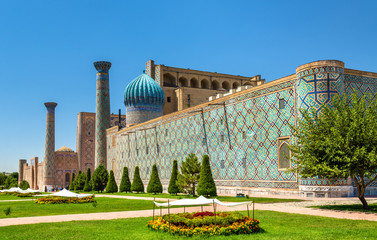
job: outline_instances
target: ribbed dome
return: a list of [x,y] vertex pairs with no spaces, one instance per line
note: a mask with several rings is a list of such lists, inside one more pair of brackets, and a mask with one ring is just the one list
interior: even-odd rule
[[73,150],[65,146],[62,147],[56,150],[58,152],[73,152]]
[[126,88],[124,94],[124,102],[125,106],[132,106],[142,104],[150,104],[163,106],[165,99],[164,93],[162,89],[157,82],[152,79],[152,78],[145,74],[142,74],[136,78],[129,83]]

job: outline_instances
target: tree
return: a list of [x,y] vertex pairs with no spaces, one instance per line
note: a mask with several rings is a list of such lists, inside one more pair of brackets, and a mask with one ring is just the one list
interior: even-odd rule
[[302,114],[302,120],[298,120],[297,127],[291,126],[297,141],[295,144],[290,147],[295,165],[292,171],[298,171],[303,178],[319,176],[318,177],[330,179],[332,181],[343,178],[343,179],[352,178],[356,186],[359,198],[362,203],[364,208],[369,208],[364,196],[366,187],[376,180],[377,176],[377,104],[376,100],[366,102],[367,100],[365,96],[359,98],[355,92],[349,98],[345,95],[340,95],[333,98],[332,105],[324,105],[321,114],[317,114],[313,108],[310,111],[306,110],[300,110]]
[[92,190],[99,191],[97,192],[101,191],[102,192],[105,188],[107,184],[108,180],[108,173],[104,165],[102,164],[100,164],[94,172],[91,180],[92,182]]
[[116,183],[113,170],[110,170],[110,172],[107,185],[106,186],[106,191],[107,193],[111,193],[118,192],[118,187]]
[[121,182],[119,188],[119,192],[130,192],[131,190],[131,182],[130,182],[128,169],[129,168],[125,167],[124,166],[123,171]]
[[203,195],[207,197],[210,197],[217,196],[216,186],[212,175],[211,168],[208,155],[204,155],[203,158],[201,166],[200,177],[198,185],[197,190],[198,195]]
[[0,174],[0,186],[4,185],[4,183],[6,179],[7,178],[5,174],[1,173]]
[[75,174],[76,173],[72,172],[70,185],[69,186],[69,190],[73,191],[75,188]]
[[21,181],[21,183],[19,185],[19,186],[22,190],[26,190],[26,189],[30,188],[30,187],[29,183],[25,180]]
[[17,172],[13,172],[9,175],[12,177],[16,179],[16,181],[18,181],[19,173]]
[[182,162],[181,169],[180,167],[181,172],[178,176],[178,185],[180,189],[184,192],[191,194],[195,197],[195,189],[200,177],[200,171],[201,165],[196,155],[191,153],[186,157],[185,161]]
[[88,192],[92,191],[91,180],[91,171],[89,167],[87,170],[85,182],[84,189],[82,189],[86,192]]
[[140,176],[139,167],[137,166],[136,165],[134,173],[133,180],[131,187],[131,191],[136,191],[137,193],[142,192],[144,192],[144,185],[142,181]]
[[18,187],[18,185],[17,181],[14,177],[10,176],[8,176],[5,181],[4,184],[4,188],[8,189],[14,187]]
[[170,181],[169,180],[168,192],[171,194],[177,194],[179,191],[178,184],[177,186],[178,170],[178,165],[177,160],[174,160],[173,162],[173,166]]
[[154,164],[152,168],[151,177],[147,187],[147,192],[150,193],[154,193],[154,194],[158,193],[162,193],[163,190],[161,182],[159,178],[158,172],[156,164]]
[[83,190],[85,185],[86,180],[86,176],[84,172],[79,171],[78,175],[76,179],[75,186],[75,190]]

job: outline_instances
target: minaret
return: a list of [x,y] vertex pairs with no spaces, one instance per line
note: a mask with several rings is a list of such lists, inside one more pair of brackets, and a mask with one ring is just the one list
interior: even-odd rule
[[106,129],[110,127],[110,107],[109,84],[109,77],[108,72],[111,66],[110,62],[103,61],[93,62],[97,71],[96,84],[96,125],[95,134],[95,167],[96,169],[100,164],[104,164],[107,168],[106,161],[107,154],[106,143]]
[[44,180],[43,182],[45,186],[50,186],[54,185],[54,181],[55,177],[54,175],[55,171],[54,157],[55,149],[55,109],[57,105],[57,103],[53,102],[48,102],[43,104],[47,107],[46,129],[45,147],[44,166],[44,171],[43,169],[44,175]]

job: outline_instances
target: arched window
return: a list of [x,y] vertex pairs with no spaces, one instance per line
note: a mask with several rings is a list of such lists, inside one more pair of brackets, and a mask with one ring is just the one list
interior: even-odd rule
[[70,174],[68,171],[65,175],[65,185],[68,186],[70,185]]
[[186,78],[182,77],[180,78],[179,79],[179,87],[187,87],[188,85],[188,80]]
[[163,75],[163,86],[174,87],[176,87],[176,78],[170,74],[168,73],[167,73]]
[[209,89],[209,81],[207,79],[203,79],[202,81],[201,79],[201,88],[204,89]]
[[212,89],[215,90],[219,89],[219,84],[216,80],[212,82]]
[[222,83],[222,88],[226,89],[227,90],[231,89],[230,88],[230,86],[229,82],[225,81],[223,82]]
[[197,79],[196,78],[192,78],[190,81],[190,87],[195,88],[199,88],[199,83]]
[[283,170],[287,169],[291,167],[291,153],[288,147],[289,146],[290,138],[281,138],[279,139],[278,140],[278,166],[279,170]]
[[237,89],[238,88],[240,84],[238,82],[234,82],[232,86],[233,89]]

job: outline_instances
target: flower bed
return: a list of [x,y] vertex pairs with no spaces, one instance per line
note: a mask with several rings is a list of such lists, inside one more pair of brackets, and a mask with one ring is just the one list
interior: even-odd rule
[[259,231],[259,220],[248,217],[236,212],[232,213],[217,213],[215,217],[214,213],[205,212],[193,213],[171,214],[170,217],[170,229],[169,226],[169,216],[165,215],[147,223],[147,226],[153,230],[160,231],[169,232],[173,234],[190,236],[195,235],[200,235],[204,234],[211,235],[220,235],[243,234],[248,234]]
[[81,203],[92,203],[97,201],[93,198],[95,197],[74,198],[55,197],[44,197],[46,198],[41,198],[35,201],[35,203],[40,204],[59,204],[72,203],[76,204]]

